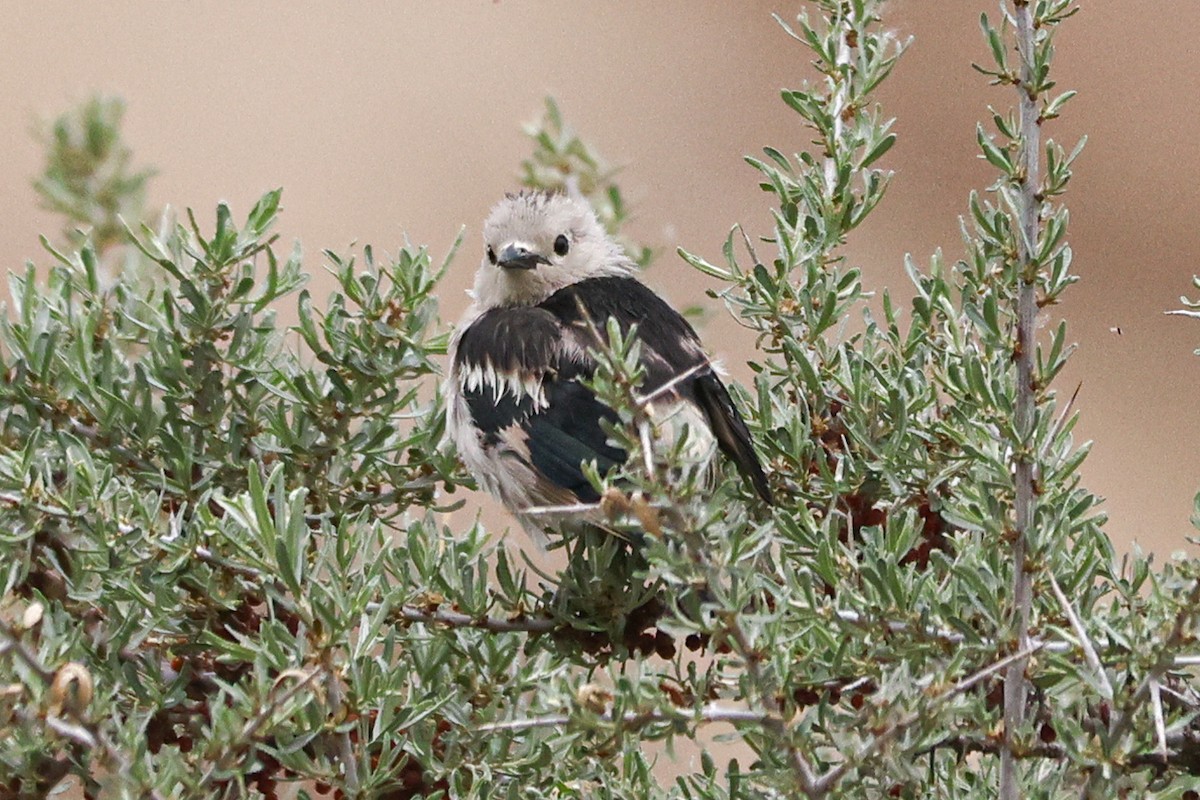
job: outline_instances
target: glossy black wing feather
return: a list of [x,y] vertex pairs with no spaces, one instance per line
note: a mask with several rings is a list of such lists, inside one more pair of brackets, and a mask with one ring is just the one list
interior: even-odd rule
[[603,339],[607,319],[612,318],[618,322],[624,335],[636,323],[642,346],[643,360],[647,373],[643,391],[649,393],[686,371],[708,361],[695,331],[682,316],[644,284],[632,277],[605,277],[585,280],[560,290],[540,305],[573,330],[580,346],[586,348],[596,346],[591,328]]
[[592,375],[592,364],[577,351],[567,352],[563,349],[569,342],[558,319],[545,308],[494,309],[481,316],[463,334],[456,351],[457,369],[463,374],[475,368],[490,376],[516,376],[520,381],[540,384],[543,402],[537,404],[532,395],[496,389],[494,383],[484,382],[472,388],[463,387],[462,395],[485,446],[499,446],[513,425],[522,428],[530,464],[548,481],[573,493],[582,502],[595,502],[600,498],[583,473],[582,463],[594,461],[602,474],[626,461],[625,451],[610,445],[600,420],[618,421],[617,415],[578,380]]
[[546,387],[548,406],[545,410],[530,417],[528,422],[530,455],[533,465],[553,483],[569,490],[583,502],[596,502],[600,497],[587,479],[581,467],[584,462],[595,461],[601,475],[626,461],[626,451],[610,445],[600,420],[616,423],[620,420],[613,410],[599,401],[591,391],[576,380],[553,381]]
[[[681,375],[702,365],[692,376],[678,383],[673,390],[682,399],[692,401],[703,410],[720,448],[764,501],[770,503],[772,494],[746,425],[724,385],[711,367],[695,330],[679,313],[641,282],[631,277],[607,277],[586,280],[561,290],[541,305],[566,324],[592,335],[588,321],[602,337],[609,317],[616,319],[625,333],[636,323],[642,346],[643,361],[647,374],[643,391],[650,393]],[[590,343],[581,336],[581,347]]]
[[499,372],[510,374],[538,374],[553,366],[561,339],[561,323],[550,313],[538,307],[517,307],[491,310],[483,314],[464,331],[456,349],[456,359],[460,367],[467,368],[490,365]]

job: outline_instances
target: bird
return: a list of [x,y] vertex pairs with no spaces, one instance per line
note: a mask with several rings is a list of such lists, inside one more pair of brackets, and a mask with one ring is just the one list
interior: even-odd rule
[[653,418],[681,418],[699,446],[687,449],[709,462],[717,448],[732,461],[760,499],[769,504],[773,495],[745,422],[693,329],[684,317],[637,278],[637,265],[605,229],[587,200],[561,192],[525,190],[505,195],[488,215],[483,228],[484,252],[470,294],[472,301],[451,338],[446,394],[448,435],[476,482],[501,501],[536,541],[545,543],[546,526],[528,512],[539,507],[597,503],[601,499],[582,465],[593,461],[601,476],[626,462],[626,452],[611,442],[603,423],[618,424],[618,415],[585,385],[597,368],[592,352],[598,343],[607,344],[607,319],[615,319],[625,337],[635,325],[645,375],[643,389]]

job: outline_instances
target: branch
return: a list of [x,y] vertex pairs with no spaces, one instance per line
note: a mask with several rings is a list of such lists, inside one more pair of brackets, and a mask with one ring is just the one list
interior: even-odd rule
[[[819,797],[827,793],[827,788],[819,788],[816,773],[792,740],[791,732],[783,716],[781,705],[762,673],[759,663],[761,656],[752,647],[744,631],[740,626],[735,614],[727,613],[722,616],[723,626],[733,641],[734,648],[746,665],[746,670],[762,705],[769,712],[763,715],[762,724],[785,748],[789,763],[803,793],[811,798]],[[702,549],[696,552],[711,572],[718,571]]]
[[[1191,775],[1200,775],[1200,732],[1188,729],[1167,734],[1166,743],[1168,749],[1166,753],[1154,752],[1131,754],[1126,761],[1127,765],[1135,769],[1150,769],[1177,768]],[[917,753],[915,757],[922,757],[943,749],[949,749],[961,755],[972,753],[995,755],[1000,752],[1002,745],[996,738],[953,735],[942,739]],[[1072,757],[1065,747],[1056,743],[1036,742],[1014,751],[1013,756],[1016,760],[1047,760],[1065,762]]]
[[[459,612],[405,605],[392,613],[404,622],[431,624],[455,628],[475,628],[499,633],[522,632],[538,635],[556,632],[566,626],[549,617],[523,617],[507,618],[469,615]],[[914,633],[955,646],[961,645],[968,639],[965,635],[947,628],[917,627],[906,621],[883,618],[867,618],[853,610],[837,609],[831,613],[841,622],[862,626],[878,625],[893,633]],[[259,581],[265,580],[263,573],[255,568],[229,561],[201,546],[194,549],[195,556],[204,562],[243,577]],[[599,504],[588,504],[534,507],[521,512],[530,515],[567,515],[598,510]],[[1031,638],[1028,643],[1040,651],[1056,653],[1067,653],[1074,647],[1070,642]],[[1200,655],[1179,655],[1172,658],[1171,667],[1176,668],[1200,665]],[[367,603],[366,612],[375,612],[381,607],[380,602]],[[670,503],[653,503],[652,507],[667,509],[673,508]],[[986,647],[994,643],[983,637],[979,642]],[[6,648],[0,643],[0,654]]]
[[521,617],[509,619],[483,616],[472,616],[458,612],[437,610],[432,611],[424,610],[411,606],[404,606],[396,612],[407,622],[417,622],[442,625],[453,627],[482,629],[494,632],[524,632],[534,634],[542,634],[554,632],[564,626],[555,620],[547,617]]
[[[709,704],[699,709],[698,713],[689,713],[684,710],[674,713],[658,710],[639,712],[627,712],[615,720],[609,712],[599,716],[602,721],[619,724],[623,730],[633,730],[658,722],[693,721],[700,723],[741,723],[766,724],[769,716],[763,712],[750,709],[730,708],[715,704]],[[474,728],[481,733],[490,733],[502,731],[519,731],[545,727],[560,727],[568,725],[573,719],[567,715],[548,715],[540,717],[510,720],[484,724]]]
[[657,399],[672,391],[681,383],[704,369],[711,369],[712,365],[707,359],[676,375],[662,385],[645,395],[635,397],[635,405],[640,408],[644,408]]
[[[484,629],[494,632],[525,632],[533,634],[550,633],[562,627],[560,623],[547,617],[521,617],[509,619],[483,616],[473,616],[457,612],[403,605],[392,614],[404,621],[443,625],[448,627]],[[193,550],[197,558],[213,566],[255,581],[274,581],[258,569],[225,560],[204,547],[198,547]],[[367,603],[365,610],[369,612],[377,611],[381,606],[380,602]]]
[[[1040,114],[1034,69],[1035,54],[1034,7],[1028,0],[1014,0],[1020,68],[1020,79],[1016,86],[1019,97],[1020,136],[1020,218],[1017,238],[1020,273],[1016,352],[1017,375],[1015,425],[1020,441],[1014,442],[1015,524],[1013,547],[1013,614],[1018,649],[1025,650],[1029,647],[1029,630],[1032,605],[1032,580],[1026,565],[1030,533],[1034,525],[1036,504],[1034,480],[1034,418],[1037,399],[1034,381],[1036,347],[1035,336],[1038,267],[1036,255],[1042,201],[1039,195]],[[1000,772],[1000,800],[1017,800],[1021,794],[1013,754],[1014,736],[1025,720],[1028,686],[1025,676],[1027,661],[1022,659],[1013,663],[1006,672],[1004,684],[1004,725]]]
[[930,711],[968,690],[986,678],[1017,663],[1023,663],[1034,653],[1040,649],[1040,645],[1035,645],[1003,658],[973,673],[933,699],[929,707],[908,714],[873,737],[855,754],[821,776],[814,787],[816,794],[824,794],[830,790],[855,766],[873,755],[918,721],[929,718]]
[[[1181,603],[1168,636],[1159,649],[1160,654],[1155,664],[1147,673],[1136,691],[1119,714],[1114,717],[1105,740],[1105,750],[1110,753],[1127,734],[1132,727],[1134,716],[1147,701],[1151,699],[1157,687],[1174,665],[1176,660],[1172,653],[1191,635],[1190,631],[1200,611],[1200,580],[1196,580],[1187,596]],[[1083,799],[1095,797],[1105,774],[1104,764],[1094,766],[1080,795]]]

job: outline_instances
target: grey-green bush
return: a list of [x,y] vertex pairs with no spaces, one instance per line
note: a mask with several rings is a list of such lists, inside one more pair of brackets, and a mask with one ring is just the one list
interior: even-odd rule
[[[116,101],[94,101],[53,126],[40,196],[66,219],[65,244],[46,243],[51,266],[14,272],[0,334],[0,798],[42,797],[71,782],[89,797],[666,797],[693,798],[1195,796],[1200,759],[1194,679],[1200,570],[1196,561],[1115,560],[1094,496],[1081,486],[1070,404],[1057,401],[1053,383],[1071,350],[1063,324],[1039,333],[1034,323],[1074,280],[1063,199],[1076,154],[1041,136],[1070,98],[1050,81],[1053,36],[1075,9],[1065,0],[1013,1],[981,25],[992,63],[978,70],[1015,104],[978,129],[980,153],[996,170],[995,184],[969,198],[963,259],[908,265],[912,284],[869,309],[867,288],[840,248],[883,198],[889,177],[880,166],[895,137],[873,94],[902,53],[877,0],[816,0],[785,32],[818,75],[782,98],[801,122],[794,145],[747,159],[774,203],[771,238],[756,242],[734,226],[719,264],[681,250],[683,260],[725,286],[716,295],[757,338],[753,386],[735,389],[769,468],[777,502],[764,508],[729,470],[713,489],[672,450],[645,452],[635,339],[614,331],[593,388],[621,414],[612,436],[631,456],[618,475],[593,475],[615,527],[637,544],[592,533],[566,542],[568,568],[549,576],[512,561],[479,526],[448,529],[442,512],[461,504],[468,480],[445,440],[439,368],[450,332],[437,311],[438,281],[456,248],[436,260],[423,248],[322,255],[337,287],[327,298],[302,288],[314,260],[274,251],[280,192],[270,192],[240,221],[221,205],[213,217],[142,225],[145,171],[132,171]],[[569,185],[591,197],[614,233],[627,213],[612,174],[550,103],[521,176],[532,187]],[[700,739],[701,763],[660,786],[649,742]],[[754,755],[729,761],[712,731],[739,739]],[[277,308],[294,308],[300,322],[289,329],[275,321]],[[653,252],[628,242],[643,263]]]

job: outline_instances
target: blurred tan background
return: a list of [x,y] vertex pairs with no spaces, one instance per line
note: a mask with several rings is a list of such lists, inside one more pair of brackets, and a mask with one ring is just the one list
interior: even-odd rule
[[[216,200],[227,199],[240,219],[263,190],[284,186],[283,237],[304,242],[308,270],[320,276],[321,248],[345,249],[353,241],[393,250],[405,233],[440,256],[464,223],[469,239],[442,302],[447,318],[457,318],[478,256],[480,222],[495,198],[513,186],[516,167],[529,150],[519,126],[539,113],[544,94],[555,94],[568,120],[615,163],[626,165],[621,182],[637,213],[630,233],[664,249],[648,280],[677,304],[705,302],[703,281],[672,254],[677,243],[714,258],[732,222],[767,231],[766,204],[741,156],[769,144],[791,153],[806,146],[807,137],[777,95],[809,74],[804,51],[776,27],[771,10],[793,19],[799,0],[567,4],[481,1],[455,4],[135,3],[6,3],[0,33],[0,143],[0,263],[8,271],[31,259],[45,264],[36,235],[57,232],[57,222],[36,208],[30,181],[41,168],[41,150],[29,130],[95,92],[121,94],[128,102],[125,130],[139,163],[157,166],[150,205],[192,206],[209,225]],[[1069,199],[1078,283],[1061,309],[1080,348],[1060,387],[1065,398],[1081,379],[1079,438],[1097,442],[1083,472],[1090,488],[1107,497],[1113,538],[1165,553],[1185,547],[1192,496],[1200,484],[1200,357],[1200,322],[1163,315],[1190,287],[1200,240],[1194,220],[1200,174],[1195,31],[1200,30],[1200,3],[1175,0],[1136,4],[1093,0],[1063,28],[1056,67],[1061,87],[1082,92],[1048,134],[1064,142],[1090,135]],[[890,196],[849,250],[871,287],[908,297],[901,261],[907,252],[923,265],[938,246],[952,259],[962,253],[958,224],[969,189],[990,184],[992,173],[974,154],[974,126],[989,104],[1008,107],[1012,92],[990,87],[968,66],[987,57],[977,24],[981,10],[995,15],[996,0],[894,0],[890,24],[915,41],[881,96],[901,138],[884,163],[897,172]],[[703,334],[739,378],[750,339],[719,312]]]

